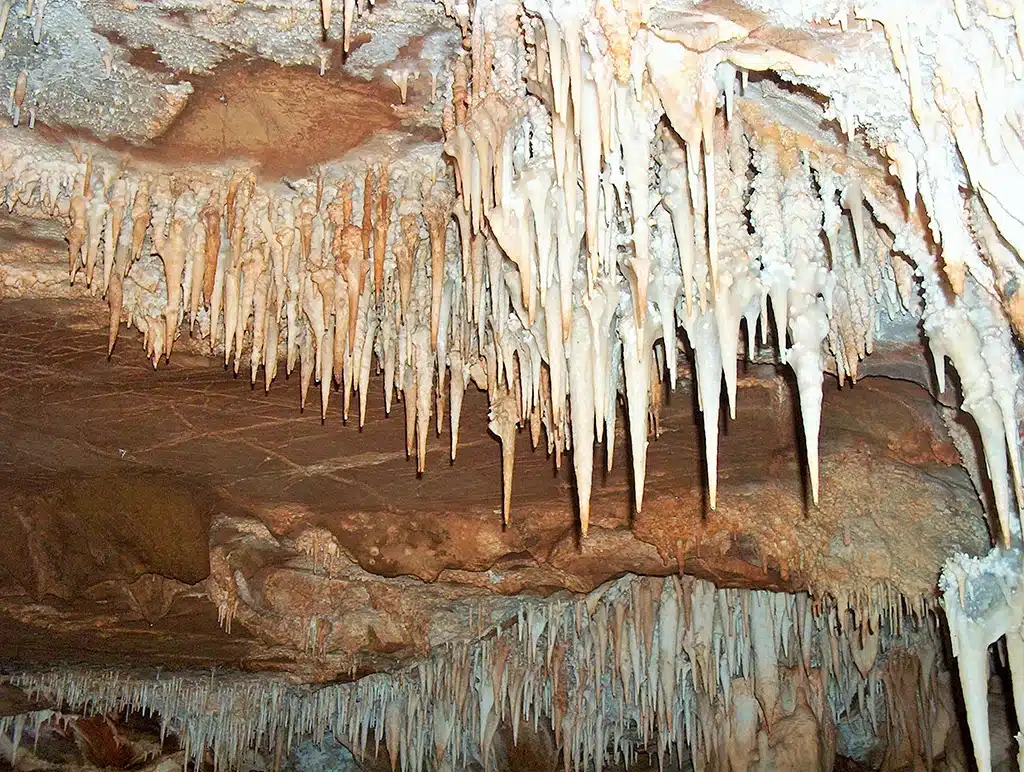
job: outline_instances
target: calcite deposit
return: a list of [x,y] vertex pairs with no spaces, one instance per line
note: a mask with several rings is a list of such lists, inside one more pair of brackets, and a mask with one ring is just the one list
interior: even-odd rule
[[[1020,447],[1024,148],[1024,6],[1015,0],[443,0],[212,0],[0,0],[0,75],[8,85],[10,126],[0,129],[0,332],[4,424],[0,640],[8,640],[1,750],[19,770],[56,764],[46,747],[62,732],[90,738],[82,763],[131,756],[131,763],[304,766],[304,742],[341,744],[352,759],[385,751],[392,769],[514,768],[519,731],[564,769],[635,768],[641,756],[695,770],[833,769],[839,757],[876,769],[992,767],[1011,750],[987,703],[1012,692],[1024,721]],[[159,742],[125,739],[138,712],[159,721]],[[103,757],[101,742],[133,750]]]

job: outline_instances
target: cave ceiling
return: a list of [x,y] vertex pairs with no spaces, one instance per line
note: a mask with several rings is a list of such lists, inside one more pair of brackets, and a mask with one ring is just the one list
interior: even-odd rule
[[[417,671],[423,696],[458,677],[460,661],[496,672],[493,691],[508,698],[497,662],[530,661],[543,709],[576,719],[553,732],[579,769],[601,756],[600,707],[581,719],[558,694],[561,662],[602,663],[612,618],[617,661],[626,612],[651,664],[664,631],[698,625],[697,597],[722,606],[713,625],[753,624],[765,602],[787,657],[827,661],[846,694],[875,690],[864,642],[885,628],[883,651],[938,645],[902,638],[901,619],[937,620],[946,609],[960,666],[1022,622],[1018,589],[996,604],[990,590],[1019,546],[1022,297],[1022,9],[1014,2],[869,3],[706,0],[445,0],[0,0],[0,80],[9,91],[0,142],[0,659],[10,681],[48,701],[127,700],[100,671],[232,672],[240,679],[178,711],[199,716],[203,699],[250,705],[246,677],[334,689],[338,737],[347,705],[374,704],[392,758],[422,769],[426,745],[413,747]],[[714,676],[689,648],[691,691],[621,671],[622,699],[635,687],[641,733],[658,731],[660,754],[685,745],[666,715],[713,716]],[[488,762],[499,720],[459,704],[455,714],[430,713],[452,763]],[[187,718],[193,760],[205,749],[236,766],[247,748],[226,724],[199,740]],[[819,729],[838,698],[812,678],[799,689]],[[800,711],[756,681],[763,729]],[[684,743],[718,769],[720,746],[706,736]],[[0,723],[28,703],[0,692]],[[399,744],[388,704],[401,704],[408,730]],[[860,643],[834,636],[848,615],[859,625]],[[627,765],[643,737],[613,744]]]

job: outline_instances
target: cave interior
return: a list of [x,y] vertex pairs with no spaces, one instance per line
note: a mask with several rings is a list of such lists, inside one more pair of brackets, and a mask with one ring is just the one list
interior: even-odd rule
[[1024,562],[1020,426],[1024,411],[1024,0],[0,0],[0,338],[0,769],[234,772],[596,770],[799,771],[1024,769]]

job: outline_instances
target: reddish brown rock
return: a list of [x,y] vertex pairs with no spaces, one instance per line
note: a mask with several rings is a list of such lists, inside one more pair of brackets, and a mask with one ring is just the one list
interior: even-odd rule
[[[728,585],[811,590],[851,597],[884,589],[916,600],[933,592],[937,568],[952,549],[982,550],[987,539],[973,491],[953,455],[928,393],[916,385],[887,379],[864,379],[851,389],[826,388],[822,430],[822,495],[819,507],[809,505],[790,389],[769,367],[751,367],[740,383],[737,418],[725,425],[721,443],[718,510],[707,510],[700,434],[685,386],[670,397],[661,414],[662,435],[650,445],[644,513],[632,513],[624,437],[616,437],[616,467],[595,475],[591,534],[580,540],[567,459],[557,473],[552,459],[520,442],[512,523],[501,526],[500,447],[486,431],[486,398],[473,390],[466,397],[458,463],[447,463],[448,435],[429,441],[427,471],[421,476],[404,453],[404,421],[383,416],[383,400],[371,395],[366,428],[298,411],[297,384],[286,380],[265,396],[203,357],[176,354],[169,366],[154,372],[133,344],[105,360],[101,305],[6,300],[0,304],[0,350],[4,351],[2,470],[6,471],[4,611],[11,623],[0,626],[11,656],[30,662],[58,660],[84,639],[103,662],[186,662],[288,670],[300,677],[320,679],[384,667],[438,644],[476,634],[515,615],[515,596],[588,591],[624,573],[666,575],[680,570]],[[44,651],[40,631],[60,626],[70,638],[50,634]],[[216,628],[218,613],[233,620],[230,635]]]

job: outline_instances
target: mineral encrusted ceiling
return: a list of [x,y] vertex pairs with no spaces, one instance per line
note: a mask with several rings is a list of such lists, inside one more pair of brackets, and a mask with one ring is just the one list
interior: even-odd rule
[[[381,1],[0,0],[0,80],[8,85],[11,127],[0,129],[0,392],[2,396],[0,634],[15,691],[0,695],[6,724],[3,749],[17,767],[52,763],[19,747],[23,732],[54,739],[53,710],[107,712],[129,706],[154,711],[182,743],[173,762],[279,763],[295,737],[331,738],[360,754],[375,736],[403,769],[510,765],[521,718],[568,767],[634,762],[640,750],[710,769],[829,768],[837,752],[887,769],[974,757],[982,770],[993,763],[986,722],[986,647],[1005,635],[1005,658],[1021,683],[1020,454],[1021,215],[1024,6],[999,0],[942,2],[545,0]],[[941,649],[942,619],[948,619],[973,743],[966,753],[956,738],[956,698]],[[94,754],[96,726],[72,717]],[[182,670],[181,680],[163,683],[151,668]],[[216,683],[199,675],[209,667],[234,672]]]

